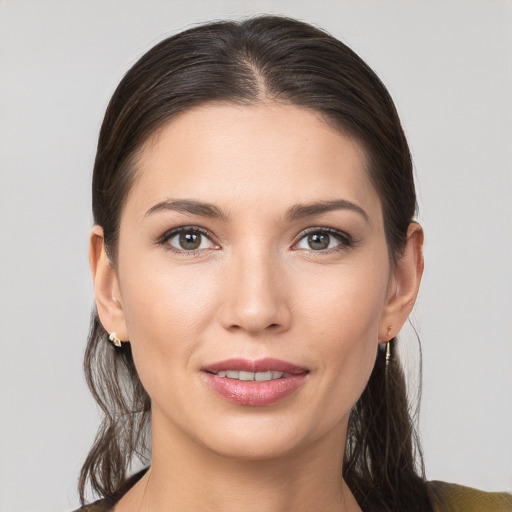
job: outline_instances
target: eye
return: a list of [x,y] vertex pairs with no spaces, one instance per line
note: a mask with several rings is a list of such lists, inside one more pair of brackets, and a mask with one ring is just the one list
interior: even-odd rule
[[207,235],[201,230],[197,228],[180,228],[171,231],[162,238],[161,243],[169,245],[174,250],[181,252],[193,252],[208,249],[212,249],[217,247]]
[[351,245],[351,241],[350,237],[336,230],[328,229],[315,229],[303,235],[296,246],[299,249],[313,250],[317,252],[322,251],[326,251],[333,249],[350,246]]

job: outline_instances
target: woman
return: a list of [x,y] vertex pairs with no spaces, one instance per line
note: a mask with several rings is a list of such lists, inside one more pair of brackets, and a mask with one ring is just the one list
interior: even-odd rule
[[[85,364],[89,384],[106,417],[82,470],[79,488],[83,502],[86,483],[104,498],[87,509],[95,511],[178,510],[439,511],[453,493],[474,495],[472,491],[425,481],[421,455],[409,416],[403,375],[396,353],[396,337],[414,305],[423,270],[421,227],[413,220],[416,204],[410,152],[391,98],[375,74],[348,47],[314,27],[286,18],[262,17],[240,22],[219,22],[195,28],[163,41],[141,58],[122,80],[109,105],[100,134],[93,181],[94,226],[89,244],[96,301]],[[151,467],[127,478],[136,457]],[[506,507],[509,497],[476,495]]]

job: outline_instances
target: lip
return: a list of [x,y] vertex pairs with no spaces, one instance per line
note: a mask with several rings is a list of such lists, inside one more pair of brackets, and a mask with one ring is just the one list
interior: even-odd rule
[[[201,368],[206,381],[210,388],[228,401],[239,405],[258,406],[266,406],[274,404],[295,392],[305,381],[309,372],[306,368],[298,366],[288,362],[272,358],[267,358],[256,360],[249,360],[238,358],[221,361]],[[243,381],[215,375],[218,371],[236,370],[252,372],[259,372],[278,371],[285,374],[282,378],[268,381]]]
[[285,361],[273,358],[265,358],[257,360],[249,360],[241,358],[234,358],[232,359],[224,360],[201,368],[203,371],[211,373],[218,373],[219,371],[236,370],[256,372],[278,371],[295,375],[303,374],[309,372],[306,368],[295,365]]

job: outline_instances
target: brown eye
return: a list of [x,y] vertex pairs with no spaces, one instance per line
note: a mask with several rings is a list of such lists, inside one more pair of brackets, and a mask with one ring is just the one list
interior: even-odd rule
[[312,230],[304,234],[296,245],[296,248],[303,250],[309,250],[319,252],[347,248],[352,245],[352,240],[349,235],[337,230],[333,230],[332,228],[321,228],[317,230]]
[[216,248],[215,244],[210,239],[207,235],[196,229],[192,229],[182,229],[176,230],[168,236],[166,236],[162,243],[170,245],[172,249],[178,252],[189,252],[207,249],[211,249]]
[[330,239],[330,235],[323,233],[314,233],[307,236],[307,242],[310,248],[314,250],[323,250],[329,248]]
[[188,232],[184,232],[179,234],[179,244],[181,249],[188,250],[194,250],[199,248],[201,244],[202,235],[200,233]]

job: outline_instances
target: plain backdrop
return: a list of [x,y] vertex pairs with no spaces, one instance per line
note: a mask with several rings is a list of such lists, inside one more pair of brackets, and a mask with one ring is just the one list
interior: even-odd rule
[[[423,397],[420,421],[428,478],[456,482],[489,490],[512,490],[512,147],[512,2],[493,0],[265,1],[47,0],[0,0],[0,512],[65,512],[77,507],[76,478],[98,425],[98,413],[84,382],[81,367],[92,299],[87,259],[87,239],[90,226],[90,181],[97,135],[106,104],[120,78],[142,53],[164,37],[204,20],[268,12],[294,16],[321,26],[350,45],[375,69],[394,97],[407,134],[415,162],[422,224],[426,233],[426,272],[413,322],[421,338],[423,353]],[[402,339],[412,384],[417,383],[417,339],[409,326]]]

